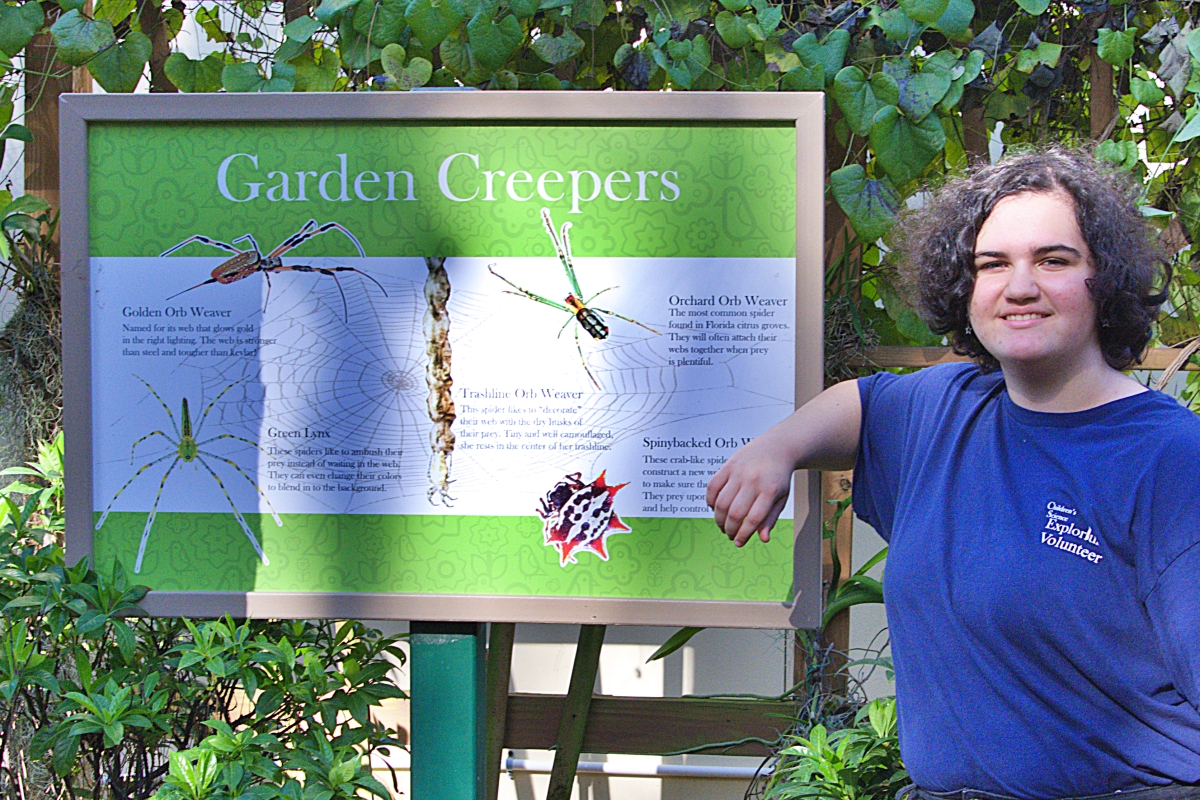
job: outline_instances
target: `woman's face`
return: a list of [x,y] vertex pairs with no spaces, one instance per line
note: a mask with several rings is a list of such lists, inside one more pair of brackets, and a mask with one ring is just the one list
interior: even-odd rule
[[1090,253],[1077,223],[1072,199],[1061,192],[1028,192],[1002,198],[981,226],[975,245],[975,283],[969,310],[970,324],[979,341],[1005,367],[1067,365],[1100,350],[1096,324],[1096,309],[1086,283],[1094,274]]

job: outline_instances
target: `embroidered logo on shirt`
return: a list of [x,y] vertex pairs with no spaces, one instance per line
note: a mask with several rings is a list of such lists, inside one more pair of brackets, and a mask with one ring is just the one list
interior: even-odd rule
[[1077,525],[1077,510],[1051,501],[1047,505],[1047,515],[1046,524],[1041,533],[1041,542],[1046,545],[1078,556],[1093,563],[1099,563],[1105,556],[1086,546],[1100,547],[1100,541],[1094,534],[1090,525],[1084,530]]

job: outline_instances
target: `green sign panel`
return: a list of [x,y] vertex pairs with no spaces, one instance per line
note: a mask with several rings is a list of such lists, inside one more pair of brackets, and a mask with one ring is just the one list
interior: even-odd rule
[[[192,598],[280,597],[270,613],[289,616],[286,597],[395,597],[395,616],[431,617],[404,607],[404,598],[446,599],[446,618],[640,621],[634,600],[668,603],[643,621],[695,621],[695,601],[719,601],[778,622],[799,592],[792,536],[776,535],[768,545],[735,550],[714,526],[704,500],[706,483],[733,450],[792,411],[796,399],[798,302],[798,235],[797,120],[659,119],[399,118],[322,119],[314,113],[164,121],[163,112],[117,115],[98,103],[75,139],[63,135],[86,179],[86,229],[66,230],[67,260],[88,288],[67,363],[86,391],[87,463],[73,468],[90,477],[90,497],[72,499],[69,535],[102,567],[118,558],[178,613]],[[554,598],[575,612],[539,613]]]

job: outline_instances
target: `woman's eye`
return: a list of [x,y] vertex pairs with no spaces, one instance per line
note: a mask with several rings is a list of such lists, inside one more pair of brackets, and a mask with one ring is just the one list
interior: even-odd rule
[[1003,268],[1005,265],[1001,262],[987,262],[976,266],[977,271],[988,271]]

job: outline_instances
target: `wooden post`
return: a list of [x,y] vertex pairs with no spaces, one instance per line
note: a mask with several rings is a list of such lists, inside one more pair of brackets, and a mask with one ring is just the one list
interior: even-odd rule
[[150,79],[150,92],[155,93],[175,93],[179,91],[165,73],[165,62],[171,52],[169,33],[161,5],[162,0],[141,0],[139,11],[139,22],[142,32],[150,38],[152,47],[149,63]]
[[1110,134],[1118,113],[1117,100],[1114,89],[1114,71],[1112,65],[1100,58],[1093,46],[1090,50],[1089,116],[1090,120],[1090,134],[1093,139],[1104,139]]
[[984,108],[982,104],[962,112],[963,139],[964,149],[972,162],[988,163],[990,157],[989,146],[991,144],[984,114]]
[[[822,473],[822,520],[827,523],[836,511],[836,502],[851,496],[853,471],[829,471]],[[840,564],[839,581],[846,580],[852,573],[851,565],[852,549],[852,509],[848,507],[838,524],[836,535],[832,543],[836,550]],[[843,654],[849,649],[849,608],[834,616],[820,635],[821,646],[829,646]],[[846,664],[845,656],[838,655],[832,660],[822,681],[827,687],[836,691],[846,687],[845,675],[837,672]],[[808,668],[807,655],[801,638],[797,635],[793,661],[793,682],[798,683],[805,678]],[[827,593],[833,577],[833,560],[829,540],[822,540],[822,589],[823,597]]]
[[583,742],[599,664],[599,657],[606,630],[604,625],[582,625],[570,683],[564,706],[557,738],[557,745],[550,778],[547,800],[570,800]]
[[492,623],[486,656],[485,701],[486,726],[485,745],[485,800],[497,800],[505,733],[507,726],[507,714],[512,655],[515,631],[515,623]]

